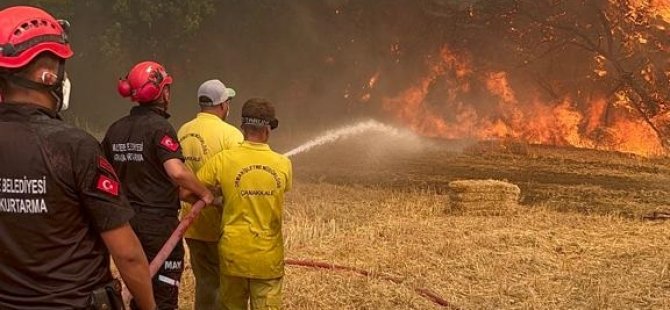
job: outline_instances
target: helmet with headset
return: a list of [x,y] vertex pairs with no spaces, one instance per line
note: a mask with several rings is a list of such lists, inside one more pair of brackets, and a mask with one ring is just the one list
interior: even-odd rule
[[118,91],[121,96],[126,97],[130,97],[132,101],[140,103],[150,103],[160,98],[165,86],[172,84],[173,80],[161,64],[151,61],[144,61],[134,66],[125,78],[119,80],[118,85]]

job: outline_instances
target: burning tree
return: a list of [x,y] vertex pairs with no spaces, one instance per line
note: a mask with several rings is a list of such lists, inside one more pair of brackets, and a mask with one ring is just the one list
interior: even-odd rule
[[[601,116],[605,126],[612,120],[609,111],[618,107],[635,111],[659,137],[664,145],[668,135],[664,117],[667,113],[670,94],[668,79],[670,75],[668,56],[670,49],[670,38],[668,34],[668,21],[663,19],[661,2],[621,0],[602,0],[598,1],[515,1],[508,16],[515,16],[516,20],[508,19],[509,24],[517,26],[508,27],[508,37],[520,46],[519,53],[528,67],[536,73],[540,86],[557,99],[560,93],[569,93],[576,98],[595,91],[607,101],[605,111]],[[555,61],[561,61],[565,64],[574,63],[575,68],[570,68],[574,75],[568,78],[576,82],[561,80],[540,71]],[[565,55],[575,57],[577,61],[565,60]],[[561,86],[571,84],[569,88]]]
[[[377,113],[386,115],[424,135],[449,138],[514,139],[530,142],[617,150],[642,154],[666,154],[670,135],[669,39],[670,3],[666,0],[399,0],[392,1],[304,0],[213,1],[209,0],[165,1],[158,6],[147,0],[81,1],[32,0],[27,2],[46,6],[73,19],[73,25],[88,25],[73,32],[73,41],[78,47],[80,61],[72,64],[73,69],[87,70],[93,65],[115,72],[139,58],[156,58],[168,63],[172,73],[182,76],[228,72],[239,78],[241,83],[290,103],[297,122],[286,123],[307,128]],[[90,89],[101,83],[90,80]]]
[[433,0],[425,2],[426,16],[440,20],[444,44],[437,59],[429,59],[430,72],[408,89],[397,96],[384,100],[384,106],[402,120],[424,134],[443,137],[514,138],[535,142],[620,150],[644,154],[665,153],[667,149],[670,91],[668,80],[670,76],[668,22],[670,18],[670,3],[658,1],[609,0],[580,1],[576,0],[532,0],[472,1]]

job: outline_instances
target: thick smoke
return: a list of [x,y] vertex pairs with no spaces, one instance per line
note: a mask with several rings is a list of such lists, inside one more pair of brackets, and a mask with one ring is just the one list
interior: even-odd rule
[[[197,113],[195,93],[201,81],[217,77],[237,90],[238,96],[232,105],[231,122],[238,125],[241,104],[250,97],[267,97],[277,105],[280,127],[274,138],[285,150],[321,131],[371,117],[387,122],[397,120],[384,106],[385,99],[395,98],[429,74],[429,64],[436,62],[445,48],[467,61],[472,75],[468,91],[455,98],[480,110],[493,110],[499,99],[482,80],[492,74],[503,72],[520,102],[536,101],[554,104],[568,97],[575,108],[586,111],[593,97],[612,94],[620,79],[606,62],[601,69],[594,60],[594,53],[579,47],[582,42],[569,37],[569,31],[560,32],[560,27],[574,21],[577,29],[598,40],[608,29],[601,29],[600,9],[608,5],[606,0],[596,0],[586,9],[583,1],[554,1],[555,5],[544,6],[544,2],[513,0],[498,1],[402,0],[389,1],[313,0],[289,0],[161,1],[35,1],[30,1],[72,21],[72,43],[77,54],[67,65],[73,84],[73,107],[67,116],[98,134],[133,105],[116,94],[116,81],[135,63],[150,58],[164,63],[175,78],[171,120],[177,127]],[[423,107],[447,121],[455,119],[451,103],[445,104],[456,78],[447,73],[440,75],[429,85]],[[611,70],[602,80],[587,78],[593,70]],[[3,5],[19,4],[19,1],[3,1]],[[196,7],[195,14],[187,9]]]

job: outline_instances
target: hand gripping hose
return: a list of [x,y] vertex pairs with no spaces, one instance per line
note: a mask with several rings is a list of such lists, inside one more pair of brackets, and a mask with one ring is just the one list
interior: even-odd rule
[[[193,203],[191,210],[180,222],[178,226],[171,235],[151,262],[149,266],[150,277],[153,278],[162,265],[179,242],[181,242],[186,231],[200,212],[205,206],[205,202],[202,200],[198,200],[194,205]],[[129,300],[131,296],[124,284],[123,295],[123,300]]]
[[149,266],[150,276],[153,278],[162,265],[168,257],[177,244],[181,242],[186,231],[199,214],[201,209],[205,207],[205,202],[202,200],[198,200],[194,205],[193,203],[191,210],[180,222],[178,226],[151,262]]

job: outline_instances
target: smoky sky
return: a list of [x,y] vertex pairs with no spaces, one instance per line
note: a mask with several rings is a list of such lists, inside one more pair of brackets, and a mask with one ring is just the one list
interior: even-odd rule
[[[384,114],[371,102],[360,102],[360,97],[375,90],[366,89],[369,77],[384,69],[379,85],[390,85],[412,72],[387,68],[391,63],[420,73],[422,57],[429,54],[430,46],[419,46],[413,41],[402,47],[402,56],[389,52],[392,45],[397,44],[410,19],[419,20],[423,8],[412,1],[324,1],[294,0],[290,1],[217,1],[214,6],[214,12],[206,16],[195,34],[178,42],[168,33],[160,31],[161,24],[153,25],[153,32],[142,27],[123,29],[122,35],[136,38],[135,44],[120,47],[132,56],[122,58],[100,52],[100,37],[106,28],[114,25],[113,13],[94,5],[75,5],[67,9],[53,1],[37,1],[32,3],[52,12],[65,15],[71,23],[71,43],[76,54],[66,65],[73,84],[71,108],[64,117],[98,134],[131,108],[133,104],[116,93],[117,80],[125,75],[133,64],[145,60],[154,60],[164,63],[175,79],[170,107],[171,121],[177,127],[197,113],[196,92],[200,82],[216,77],[237,90],[237,96],[233,102],[230,123],[238,124],[241,105],[249,97],[266,97],[275,103],[280,121],[278,136],[307,137],[336,125],[370,117],[383,118]],[[156,51],[142,45],[143,38],[160,40],[167,48]],[[424,36],[428,24],[409,30],[417,38]],[[4,1],[2,7],[19,3],[15,1]],[[401,91],[391,87],[389,95]]]
[[[498,12],[497,4],[477,1],[417,0],[239,0],[205,1],[212,4],[212,10],[203,15],[195,32],[186,36],[177,35],[188,26],[185,21],[168,15],[152,20],[149,28],[146,23],[122,21],[109,3],[129,3],[134,15],[141,18],[144,8],[154,2],[141,0],[100,2],[87,0],[75,1],[34,0],[27,3],[43,7],[56,15],[68,18],[72,24],[71,42],[76,54],[66,65],[73,84],[72,104],[65,118],[99,135],[115,120],[126,114],[134,104],[116,94],[117,81],[137,62],[151,59],[163,63],[174,78],[170,108],[172,123],[177,127],[197,114],[196,93],[199,83],[216,77],[237,91],[229,121],[237,126],[241,106],[247,98],[264,97],[275,103],[280,125],[274,136],[288,148],[327,129],[369,118],[394,123],[394,118],[382,107],[383,99],[397,96],[425,76],[431,63],[445,46],[458,55],[465,55],[476,74],[484,75],[488,72],[506,71],[520,98],[531,95],[527,90],[550,86],[560,93],[584,87],[583,80],[572,78],[590,70],[594,55],[576,49],[554,53],[529,70],[518,56],[519,48],[504,35],[516,27],[505,12]],[[450,77],[446,75],[434,82],[425,103],[449,119],[449,110],[440,110]],[[483,85],[474,84],[464,100],[469,104],[486,106],[487,100],[494,100]],[[527,37],[540,43],[545,33],[529,30]],[[162,8],[199,1],[161,1]],[[118,54],[103,53],[100,48],[106,44],[117,47]],[[484,4],[474,17],[469,7],[476,3]],[[27,2],[0,0],[0,7]],[[115,36],[103,36],[113,27],[118,27]],[[604,83],[599,82],[590,89],[606,88]],[[496,19],[486,19],[488,8]],[[374,86],[370,87],[370,78],[378,76]],[[565,1],[565,4],[580,5],[580,1]],[[538,76],[549,77],[547,82],[539,80]],[[542,94],[551,100],[551,91]],[[516,7],[507,6],[513,13]]]

